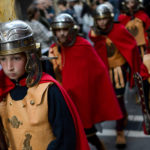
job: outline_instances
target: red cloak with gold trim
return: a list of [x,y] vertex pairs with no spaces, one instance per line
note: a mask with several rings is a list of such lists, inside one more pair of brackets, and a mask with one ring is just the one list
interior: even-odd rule
[[106,38],[108,37],[113,43],[120,52],[122,55],[126,60],[130,67],[131,71],[130,86],[132,87],[134,82],[133,79],[133,75],[135,72],[139,72],[140,70],[141,59],[140,56],[136,42],[134,38],[127,30],[124,26],[119,23],[114,23],[113,26],[112,30],[106,35],[108,36],[92,36],[91,32],[90,30],[89,36],[92,41],[93,41],[94,45],[95,48],[98,54],[102,59],[108,68],[107,50],[106,47]]
[[[73,46],[69,47],[61,47],[61,51],[62,61],[63,66],[61,76],[62,74],[62,84],[68,93],[75,104],[79,113],[81,119],[85,128],[90,128],[96,123],[97,123],[108,120],[116,120],[121,118],[122,114],[118,103],[109,77],[108,72],[104,64],[97,54],[96,52],[89,42],[83,38],[79,36],[77,36],[76,40]],[[51,46],[52,48],[57,45],[55,45],[55,44]]]

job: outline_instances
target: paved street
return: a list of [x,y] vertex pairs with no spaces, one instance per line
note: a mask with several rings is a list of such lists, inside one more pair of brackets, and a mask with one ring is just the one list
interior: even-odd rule
[[[134,89],[132,90],[128,88],[127,88],[126,92],[125,97],[126,106],[128,111],[128,124],[126,128],[125,133],[127,141],[127,147],[123,150],[150,150],[150,136],[147,136],[143,133],[142,124],[143,119],[141,110],[141,106],[138,104],[136,104],[135,91]],[[101,125],[103,129],[102,132],[97,132],[97,134],[104,143],[107,149],[108,150],[118,150],[115,146],[116,135],[115,128],[115,121],[111,121],[109,122],[105,122],[100,125],[101,124],[97,124],[96,126],[99,131],[101,130]],[[96,150],[96,148],[91,145],[91,150]]]

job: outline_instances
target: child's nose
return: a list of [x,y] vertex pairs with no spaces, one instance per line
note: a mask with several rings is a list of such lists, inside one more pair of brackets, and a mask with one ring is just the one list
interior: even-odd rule
[[13,63],[12,62],[8,60],[7,64],[7,68],[9,71],[13,70],[14,66],[13,68]]

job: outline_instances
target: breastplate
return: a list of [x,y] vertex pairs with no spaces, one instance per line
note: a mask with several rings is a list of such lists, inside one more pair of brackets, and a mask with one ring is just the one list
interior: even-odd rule
[[118,66],[120,66],[124,64],[125,64],[126,60],[125,59],[121,54],[119,51],[109,38],[106,39],[107,54],[108,60],[109,68],[114,68]]
[[48,121],[48,113],[47,96],[48,88],[51,83],[44,83],[43,84],[39,84],[39,85],[28,89],[28,92],[24,99],[17,101],[12,100],[12,99],[9,93],[6,97],[6,100],[0,103],[0,113],[4,127],[5,131],[6,131],[9,142],[9,150],[46,150],[50,142],[55,139],[52,130],[50,123]]
[[137,44],[138,46],[143,45],[147,44],[146,43],[144,33],[144,29],[142,20],[141,20],[137,18],[134,19],[129,21],[126,25],[127,30],[134,36],[137,42]]

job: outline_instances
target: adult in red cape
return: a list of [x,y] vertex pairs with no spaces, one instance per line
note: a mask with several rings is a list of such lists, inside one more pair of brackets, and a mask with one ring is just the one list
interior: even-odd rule
[[108,68],[107,50],[105,42],[107,37],[112,41],[119,51],[123,56],[125,58],[129,65],[131,70],[129,79],[130,81],[130,87],[132,87],[134,86],[133,75],[135,72],[139,72],[140,71],[140,67],[141,61],[137,45],[135,40],[133,36],[126,30],[124,26],[119,23],[114,23],[113,26],[112,30],[106,35],[108,36],[96,36],[92,29],[91,32],[90,30],[89,36],[91,40],[92,40],[94,44],[94,49],[95,47],[96,51],[103,61]]
[[150,19],[148,15],[145,12],[141,3],[137,0],[125,0],[124,5],[124,9],[123,13],[119,15],[118,20],[118,21],[126,27],[131,34],[135,37],[138,47],[139,47],[142,58],[145,52],[146,51],[149,44],[148,36],[150,32]]
[[[139,0],[125,0],[124,4],[124,8],[125,8],[123,12],[118,18],[118,19],[122,25],[123,24],[128,30],[135,38],[138,46],[141,53],[142,58],[143,62],[140,67],[140,73],[142,77],[143,80],[145,99],[147,103],[147,107],[148,106],[149,100],[149,81],[150,81],[149,77],[150,63],[149,65],[150,58],[150,54],[149,56],[150,49],[149,45],[150,45],[149,41],[150,31],[150,19],[146,12],[145,13],[144,8]],[[138,30],[137,34],[134,34],[137,32],[132,32],[136,29]],[[144,129],[145,133],[147,132]]]
[[[102,59],[106,66],[109,71],[110,78],[112,82],[118,101],[123,114],[123,119],[117,120],[116,125],[117,136],[116,141],[116,146],[119,147],[126,146],[126,142],[124,134],[124,130],[126,126],[127,122],[127,112],[124,101],[124,97],[125,87],[127,80],[128,79],[130,79],[130,86],[131,88],[134,84],[133,75],[134,73],[139,71],[140,59],[139,51],[134,38],[125,28],[124,26],[118,23],[114,23],[113,20],[113,16],[110,9],[109,8],[106,4],[101,4],[103,5],[99,5],[96,9],[96,14],[94,18],[94,25],[89,34],[90,39],[94,43],[94,47],[97,53],[101,59]],[[128,70],[130,67],[130,73]]]
[[[64,99],[71,113],[74,123],[76,131],[76,150],[89,150],[89,146],[83,129],[83,125],[82,124],[79,116],[75,106],[70,98],[62,86],[54,79],[49,75],[45,73],[43,73],[42,78],[40,80],[39,84],[50,82],[52,82],[57,85],[61,92],[64,97]],[[4,73],[2,69],[0,72],[0,101],[2,101],[2,100],[11,90],[15,88],[15,85]],[[26,86],[26,78],[24,78],[19,82],[20,86]]]
[[[85,129],[91,129],[95,123],[99,123],[108,120],[114,120],[118,119],[122,117],[117,100],[112,87],[108,74],[108,72],[104,64],[98,56],[96,52],[89,42],[80,36],[76,35],[77,32],[75,26],[73,19],[70,15],[66,14],[59,14],[53,21],[51,26],[56,39],[57,39],[56,43],[51,46],[49,52],[49,56],[56,56],[59,58],[52,61],[55,73],[56,73],[56,79],[59,80],[62,85],[66,90],[75,104],[76,106]],[[91,134],[91,138],[97,135],[95,134]]]

